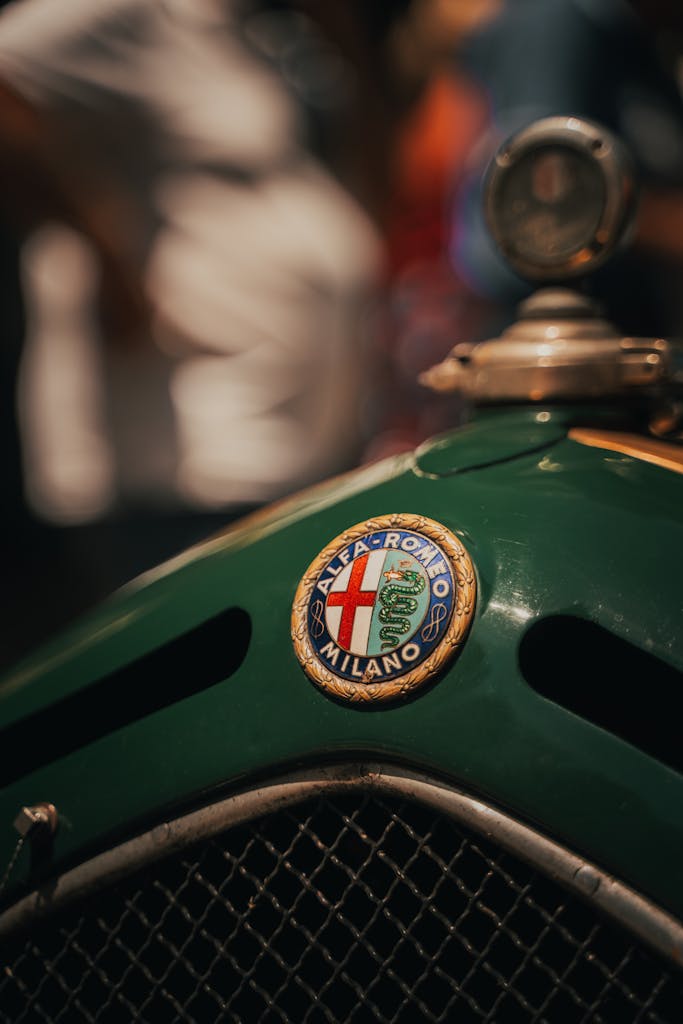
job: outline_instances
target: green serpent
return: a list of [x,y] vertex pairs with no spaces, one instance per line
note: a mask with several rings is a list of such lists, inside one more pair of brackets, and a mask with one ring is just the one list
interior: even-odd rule
[[418,595],[425,589],[425,580],[419,572],[412,570],[403,570],[399,572],[393,571],[390,577],[402,579],[404,584],[388,583],[379,591],[379,601],[382,606],[379,611],[378,618],[384,624],[378,633],[382,642],[382,649],[397,647],[402,636],[410,631],[410,621],[406,616],[412,615],[418,609],[418,602],[414,595]]

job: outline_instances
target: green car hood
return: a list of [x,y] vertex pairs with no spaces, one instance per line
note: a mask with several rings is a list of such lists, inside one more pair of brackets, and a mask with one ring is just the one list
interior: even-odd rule
[[[683,573],[682,476],[627,455],[581,444],[569,438],[566,414],[519,410],[499,413],[422,447],[417,453],[394,458],[296,496],[198,546],[128,586],[68,633],[8,673],[0,685],[2,734],[1,857],[6,865],[17,840],[11,824],[20,806],[46,800],[58,806],[61,823],[50,855],[29,879],[28,859],[17,866],[14,878],[19,887],[55,872],[219,791],[294,767],[364,758],[418,769],[478,795],[567,845],[679,915],[683,914],[683,782],[670,747],[658,736],[670,722],[683,664],[679,630]],[[474,620],[460,655],[436,683],[408,703],[366,710],[331,701],[308,680],[294,654],[290,633],[291,602],[306,567],[331,540],[349,527],[373,516],[415,512],[440,522],[459,537],[474,563],[479,588]]]

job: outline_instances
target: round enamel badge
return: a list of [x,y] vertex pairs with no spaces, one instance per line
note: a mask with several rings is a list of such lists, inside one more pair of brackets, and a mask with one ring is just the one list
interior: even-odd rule
[[454,656],[465,638],[474,610],[476,591],[475,575],[469,555],[456,536],[440,524],[423,516],[404,513],[380,516],[353,526],[335,539],[312,563],[297,588],[292,613],[292,636],[296,655],[308,676],[329,695],[350,702],[376,702],[406,697],[433,678]]

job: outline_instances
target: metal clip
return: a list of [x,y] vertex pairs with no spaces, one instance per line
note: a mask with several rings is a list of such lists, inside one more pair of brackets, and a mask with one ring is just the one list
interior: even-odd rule
[[46,802],[42,802],[35,805],[23,806],[14,821],[14,827],[22,839],[27,839],[43,841],[51,837],[56,832],[58,821],[58,813],[54,805]]

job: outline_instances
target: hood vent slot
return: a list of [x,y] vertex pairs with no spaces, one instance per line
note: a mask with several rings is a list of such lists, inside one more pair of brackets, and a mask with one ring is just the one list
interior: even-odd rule
[[673,667],[597,625],[574,616],[556,616],[543,619],[533,624],[523,637],[519,651],[520,670],[528,684],[540,695],[630,743],[683,774],[683,745],[681,741],[679,706],[683,684],[683,675]]
[[0,744],[3,751],[2,784],[6,784],[134,722],[199,693],[226,680],[236,672],[246,657],[251,636],[251,619],[243,609],[231,608],[102,678],[90,686],[0,732]]

